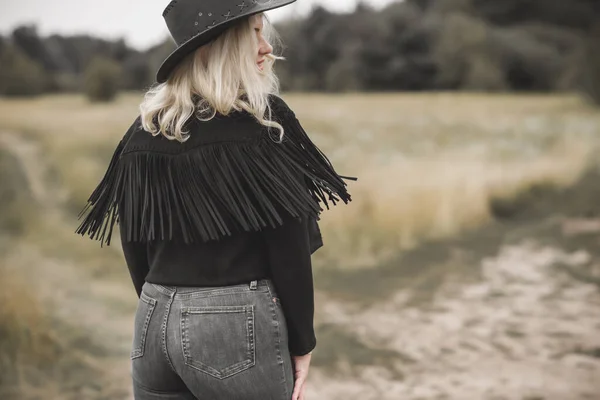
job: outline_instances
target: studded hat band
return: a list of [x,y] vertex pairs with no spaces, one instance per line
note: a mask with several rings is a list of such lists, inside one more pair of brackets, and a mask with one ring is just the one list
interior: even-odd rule
[[156,79],[159,84],[167,81],[170,73],[184,57],[199,47],[213,40],[239,19],[258,13],[277,8],[294,2],[297,0],[172,0],[164,10],[162,14],[172,38],[178,46],[163,62],[157,72]]

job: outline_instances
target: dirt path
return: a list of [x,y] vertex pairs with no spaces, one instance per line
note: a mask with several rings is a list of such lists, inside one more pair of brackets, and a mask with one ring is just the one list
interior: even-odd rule
[[335,301],[325,303],[324,318],[352,331],[364,341],[401,353],[405,361],[395,365],[404,375],[404,380],[393,380],[389,369],[374,367],[364,369],[359,380],[332,380],[318,374],[311,387],[310,398],[316,399],[407,400],[427,399],[560,400],[600,400],[600,359],[596,353],[600,350],[600,292],[597,285],[580,282],[555,266],[561,264],[580,266],[593,262],[584,251],[569,254],[555,248],[537,246],[533,241],[526,241],[519,245],[502,248],[497,257],[485,260],[481,266],[481,282],[472,284],[449,283],[436,293],[433,303],[426,310],[406,306],[407,292],[398,292],[393,300],[358,313]]

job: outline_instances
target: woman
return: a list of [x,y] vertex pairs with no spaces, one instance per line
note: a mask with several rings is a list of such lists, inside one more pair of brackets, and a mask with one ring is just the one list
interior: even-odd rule
[[90,197],[82,213],[88,213],[76,232],[109,245],[114,224],[118,222],[124,255],[139,300],[135,318],[131,356],[133,388],[135,399],[174,399],[249,400],[284,399],[303,400],[311,354],[316,345],[313,323],[314,305],[311,254],[323,245],[318,222],[322,204],[351,201],[342,179],[357,179],[338,175],[325,155],[311,141],[292,111],[278,95],[278,82],[271,65],[276,58],[268,41],[271,25],[264,24],[264,11],[288,4],[295,0],[245,1],[209,0],[180,0],[171,2],[162,14],[178,47],[160,66],[156,83],[146,94],[139,115],[117,146],[104,177]]

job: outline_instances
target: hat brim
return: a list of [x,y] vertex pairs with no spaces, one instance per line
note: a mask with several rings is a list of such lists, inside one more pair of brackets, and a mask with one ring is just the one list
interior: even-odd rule
[[177,47],[163,62],[159,68],[156,75],[156,82],[161,83],[166,82],[172,70],[189,54],[199,47],[204,45],[216,38],[222,33],[241,19],[258,13],[278,8],[287,5],[297,0],[274,0],[264,5],[257,4],[256,7],[249,9],[246,13],[241,14],[230,20],[220,23],[209,29],[199,33]]

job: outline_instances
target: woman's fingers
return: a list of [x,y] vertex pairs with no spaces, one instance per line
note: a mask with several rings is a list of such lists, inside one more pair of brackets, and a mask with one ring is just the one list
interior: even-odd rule
[[300,400],[305,400],[305,389],[306,385],[304,384],[303,384],[300,390],[299,399]]
[[304,394],[304,387],[305,377],[299,377],[295,382],[294,389],[292,395],[292,400],[303,400]]
[[293,357],[294,365],[294,374],[295,380],[294,389],[292,395],[292,400],[304,400],[305,396],[304,392],[306,379],[307,379],[311,357],[312,356],[308,355],[303,356]]

